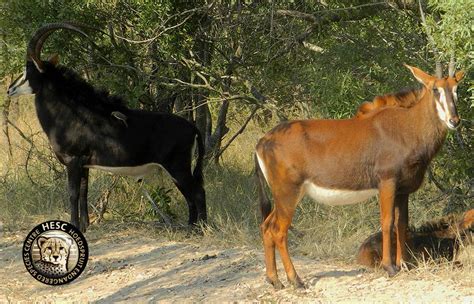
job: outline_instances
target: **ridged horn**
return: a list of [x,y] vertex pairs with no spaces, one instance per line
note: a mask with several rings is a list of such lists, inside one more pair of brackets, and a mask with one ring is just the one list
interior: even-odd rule
[[81,30],[75,26],[69,23],[65,22],[61,22],[59,23],[53,23],[47,24],[38,29],[30,40],[27,47],[27,60],[32,60],[40,72],[43,72],[43,64],[40,58],[42,47],[44,42],[55,30],[64,29],[74,31],[88,38],[90,37]]
[[438,79],[441,79],[443,76],[443,68],[441,63],[438,58],[435,63],[436,65],[435,74]]
[[454,77],[455,75],[455,60],[454,55],[451,55],[450,57],[450,61],[448,67],[448,73],[449,77]]

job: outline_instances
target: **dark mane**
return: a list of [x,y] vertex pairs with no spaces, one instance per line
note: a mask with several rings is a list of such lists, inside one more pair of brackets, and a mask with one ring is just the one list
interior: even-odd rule
[[416,104],[416,103],[420,98],[423,92],[423,88],[406,88],[398,92],[382,95],[381,98],[388,98],[392,96],[398,101],[402,104],[409,103],[412,105]]
[[47,81],[55,84],[58,94],[67,98],[63,99],[75,104],[74,106],[82,106],[97,114],[109,116],[112,111],[127,112],[126,102],[119,96],[111,95],[107,90],[96,89],[82,78],[73,70],[63,66],[54,66],[45,62],[46,71],[45,74]]
[[405,89],[398,92],[375,97],[372,102],[365,102],[360,105],[356,114],[356,117],[365,117],[373,113],[377,110],[387,107],[395,107],[410,108],[416,104],[421,98],[424,93],[424,88],[408,88],[410,89]]

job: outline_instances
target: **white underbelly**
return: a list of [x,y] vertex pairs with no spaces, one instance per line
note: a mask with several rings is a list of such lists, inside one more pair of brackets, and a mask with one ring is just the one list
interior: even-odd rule
[[361,202],[373,197],[378,193],[377,189],[360,190],[360,191],[345,190],[331,189],[318,186],[313,183],[309,182],[305,182],[304,185],[305,193],[313,199],[318,202],[329,205],[342,205],[353,204]]
[[141,178],[148,175],[152,173],[156,173],[159,168],[164,168],[160,164],[154,163],[149,163],[144,165],[129,167],[112,167],[96,165],[87,165],[84,167],[92,169],[96,169],[108,172],[119,175],[132,176],[132,177]]

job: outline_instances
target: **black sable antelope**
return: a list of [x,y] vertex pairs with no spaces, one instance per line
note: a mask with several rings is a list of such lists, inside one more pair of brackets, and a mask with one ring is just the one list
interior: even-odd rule
[[[197,128],[191,123],[176,115],[139,110],[133,110],[126,107],[120,98],[98,90],[82,79],[73,71],[63,66],[57,65],[57,56],[45,62],[39,58],[44,40],[57,29],[68,29],[86,36],[78,27],[67,23],[52,23],[39,28],[28,43],[26,70],[8,89],[9,96],[16,96],[31,93],[35,94],[35,105],[39,121],[59,161],[66,166],[68,178],[68,186],[71,208],[71,222],[85,232],[89,224],[87,200],[89,169],[98,169],[118,174],[140,177],[152,172],[158,167],[162,167],[169,173],[177,187],[186,199],[189,209],[189,225],[206,219],[205,192],[203,186],[202,166],[204,149],[201,136]],[[192,169],[193,146],[197,143],[198,155],[194,169]]]
[[[288,232],[297,204],[303,195],[307,194],[317,201],[331,205],[351,204],[361,202],[378,194],[380,203],[382,232],[383,236],[381,265],[391,277],[398,272],[403,261],[407,258],[406,241],[406,230],[408,226],[408,196],[420,187],[429,163],[441,147],[447,134],[447,128],[454,129],[459,126],[460,120],[455,106],[457,85],[463,76],[462,71],[445,78],[436,78],[415,67],[407,66],[417,80],[423,84],[424,88],[410,108],[393,106],[381,107],[362,117],[343,120],[309,120],[285,122],[266,134],[258,143],[256,149],[256,172],[258,177],[260,203],[263,219],[261,226],[265,256],[267,279],[277,288],[284,287],[278,278],[275,259],[275,247],[279,251],[289,282],[298,287],[304,287],[303,283],[297,274],[289,255],[287,242]],[[274,204],[273,211],[264,191],[265,180],[269,186],[273,195]],[[395,251],[392,255],[391,231],[395,231]]]

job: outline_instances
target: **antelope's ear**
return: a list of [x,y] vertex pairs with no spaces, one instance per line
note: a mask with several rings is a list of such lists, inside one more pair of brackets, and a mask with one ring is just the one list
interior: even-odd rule
[[461,70],[461,71],[456,72],[454,77],[457,83],[458,82],[459,82],[464,78],[465,72]]
[[433,83],[436,79],[436,78],[426,73],[420,69],[415,67],[410,66],[406,64],[404,64],[412,73],[413,75],[417,80],[418,81],[426,86],[428,86]]
[[48,60],[49,62],[55,66],[57,66],[59,62],[59,56],[58,54],[54,54],[50,56]]

